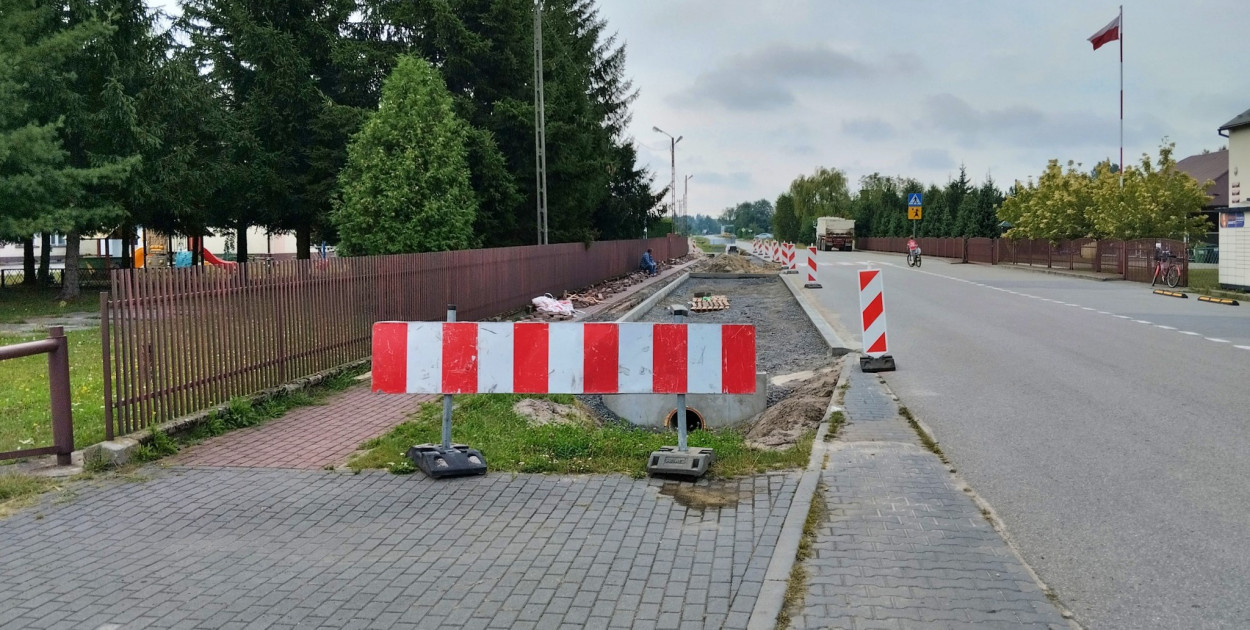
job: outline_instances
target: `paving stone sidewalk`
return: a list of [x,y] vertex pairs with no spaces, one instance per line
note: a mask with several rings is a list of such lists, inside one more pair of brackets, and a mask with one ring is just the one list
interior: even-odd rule
[[745,628],[797,484],[798,473],[780,473],[736,480],[740,503],[720,508],[691,509],[670,497],[663,481],[612,476],[493,475],[435,482],[420,475],[232,468],[172,468],[142,470],[156,478],[138,483],[110,482],[63,503],[50,501],[0,522],[0,629],[269,628],[367,628],[376,630],[457,627],[484,628]]
[[1071,628],[1056,606],[1044,594],[1021,561],[988,522],[936,455],[923,449],[913,429],[899,416],[897,406],[875,377],[854,367],[843,406],[849,422],[831,447],[822,479],[829,517],[819,529],[813,556],[804,562],[809,575],[802,613],[793,618],[792,628],[1057,628]]

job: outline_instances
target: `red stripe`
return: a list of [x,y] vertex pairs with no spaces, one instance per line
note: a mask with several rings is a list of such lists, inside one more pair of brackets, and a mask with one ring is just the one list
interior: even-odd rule
[[477,324],[470,322],[451,322],[443,324],[442,369],[442,393],[451,394],[476,393],[478,384],[477,369]]
[[373,392],[390,393],[405,393],[406,387],[407,358],[406,357],[408,324],[401,322],[378,322],[373,325],[371,378]]
[[546,393],[548,386],[548,323],[518,323],[514,325],[513,338],[514,343],[513,362],[513,392],[518,393]]
[[583,352],[584,370],[584,393],[615,393],[619,391],[618,381],[619,351],[619,330],[617,324],[605,323],[588,323],[583,326],[584,346]]
[[687,393],[687,333],[685,325],[677,324],[655,324],[653,330],[653,393]]
[[756,367],[755,328],[751,325],[722,325],[722,392],[729,394],[746,394],[755,393],[756,385]]
[[868,354],[883,353],[887,352],[886,333],[882,333],[880,337],[866,351]]
[[877,294],[864,310],[862,314],[863,320],[863,330],[867,331],[875,321],[881,314],[883,310],[883,298],[882,294]]
[[876,276],[879,272],[879,270],[859,270],[859,277],[860,291],[862,292],[866,287]]

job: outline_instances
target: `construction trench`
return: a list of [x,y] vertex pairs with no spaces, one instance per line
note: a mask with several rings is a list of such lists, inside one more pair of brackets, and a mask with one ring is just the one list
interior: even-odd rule
[[[743,256],[729,254],[709,258],[663,289],[667,294],[647,309],[635,308],[626,314],[621,307],[600,314],[593,320],[671,323],[751,324],[756,328],[756,351],[757,393],[740,395],[688,395],[687,400],[687,429],[734,427],[744,431],[749,444],[757,448],[784,449],[794,445],[804,434],[817,428],[828,407],[838,376],[837,363],[846,349],[832,349],[816,329],[778,273],[779,265],[762,266]],[[624,419],[636,425],[657,429],[676,427],[676,400],[670,396],[624,394],[616,395],[583,395],[578,398],[603,420]],[[684,308],[685,315],[674,312]]]

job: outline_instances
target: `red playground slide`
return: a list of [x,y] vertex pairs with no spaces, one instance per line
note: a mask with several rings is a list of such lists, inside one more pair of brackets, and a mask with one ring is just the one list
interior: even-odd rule
[[193,250],[199,247],[204,261],[211,264],[228,267],[237,267],[237,263],[232,261],[226,261],[219,258],[205,248],[202,248],[198,238],[192,238],[188,240],[188,247]]
[[231,267],[237,266],[237,262],[222,260],[206,249],[201,249],[204,261],[214,265],[219,265]]

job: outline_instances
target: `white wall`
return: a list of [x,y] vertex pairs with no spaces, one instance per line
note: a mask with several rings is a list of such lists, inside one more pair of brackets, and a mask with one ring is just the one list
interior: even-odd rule
[[[1242,212],[1242,227],[1219,227],[1219,283],[1250,288],[1250,225],[1245,222],[1250,219],[1250,126],[1244,126],[1229,132],[1229,210]],[[1231,217],[1231,212],[1221,216],[1221,226]]]
[[[278,255],[294,255],[296,251],[296,239],[294,234],[269,234],[262,228],[253,227],[248,229],[248,252],[250,256],[273,254]],[[220,236],[210,236],[205,238],[205,249],[220,257],[227,250],[227,238],[224,234]],[[230,249],[231,252],[238,252],[237,246]]]

